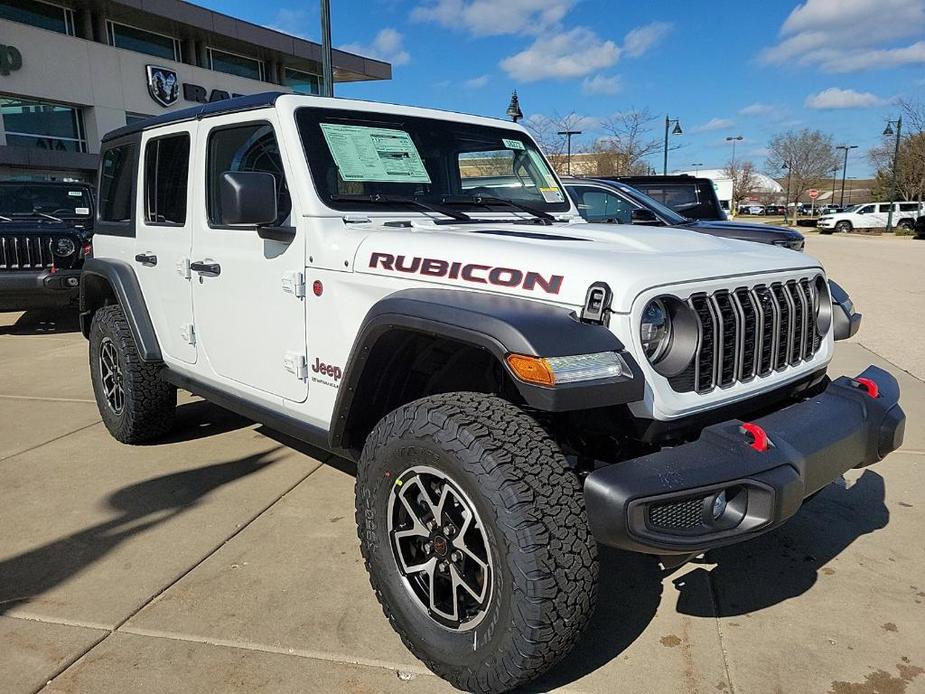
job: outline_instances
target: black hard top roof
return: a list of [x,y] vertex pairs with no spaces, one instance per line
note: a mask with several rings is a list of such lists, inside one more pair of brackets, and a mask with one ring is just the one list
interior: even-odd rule
[[639,176],[620,176],[602,177],[603,180],[612,180],[624,182],[632,184],[633,182],[642,183],[689,182],[697,180],[710,180],[703,178],[693,176],[689,174],[675,174],[671,175]]
[[278,98],[287,93],[278,92],[266,92],[220,100],[189,108],[170,112],[142,120],[137,122],[109,132],[101,140],[106,142],[138,133],[151,128],[168,124],[201,119],[206,117],[251,110],[273,106]]

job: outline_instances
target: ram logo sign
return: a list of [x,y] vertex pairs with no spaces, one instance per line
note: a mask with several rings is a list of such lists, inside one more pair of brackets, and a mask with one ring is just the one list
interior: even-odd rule
[[150,65],[146,65],[147,77],[147,84],[149,93],[154,101],[164,107],[168,107],[176,103],[179,98],[179,91],[180,85],[178,76],[176,71],[166,68]]

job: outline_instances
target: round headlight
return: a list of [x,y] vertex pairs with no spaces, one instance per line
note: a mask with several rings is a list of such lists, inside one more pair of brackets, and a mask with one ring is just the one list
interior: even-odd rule
[[666,353],[670,343],[671,333],[671,317],[662,299],[654,299],[644,308],[640,329],[640,334],[644,353],[651,363],[657,363]]
[[58,237],[54,243],[54,251],[57,256],[69,256],[76,252],[76,244],[72,239],[65,237]]
[[651,300],[646,306],[642,315],[640,327],[640,336],[644,354],[657,373],[667,377],[673,377],[683,372],[690,364],[695,352],[698,338],[698,320],[692,309],[684,302],[674,296],[664,296]]

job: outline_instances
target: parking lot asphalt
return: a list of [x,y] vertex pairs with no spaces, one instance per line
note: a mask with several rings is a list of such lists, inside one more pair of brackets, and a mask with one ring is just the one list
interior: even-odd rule
[[[353,479],[350,466],[192,397],[181,397],[178,431],[157,445],[126,447],[110,439],[97,414],[88,378],[87,345],[68,316],[0,313],[0,692],[434,692],[451,690],[406,652],[373,598],[360,558],[353,519]],[[859,336],[838,346],[830,373],[853,375],[872,362],[892,371],[900,381],[908,419],[905,446],[882,464],[848,474],[809,503],[784,527],[745,544],[719,550],[666,576],[648,557],[603,550],[601,599],[591,627],[574,652],[538,687],[589,692],[830,692],[834,694],[925,693],[925,378],[925,243],[906,239],[809,236],[806,251],[822,259],[830,275],[847,288],[865,316]]]

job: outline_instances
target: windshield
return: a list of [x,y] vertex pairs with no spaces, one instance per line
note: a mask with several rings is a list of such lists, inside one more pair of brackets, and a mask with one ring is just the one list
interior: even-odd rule
[[419,203],[448,206],[458,211],[496,211],[524,217],[521,206],[542,213],[565,212],[571,208],[554,174],[529,136],[519,130],[427,118],[333,109],[301,108],[295,116],[318,195],[330,207],[340,210],[379,210],[383,204],[394,209],[421,210]]
[[91,212],[91,204],[87,189],[75,186],[46,185],[25,183],[17,184],[10,183],[0,185],[0,215],[7,217],[49,215],[55,217],[89,217]]
[[652,197],[628,185],[623,185],[618,188],[641,205],[649,209],[664,220],[668,225],[681,224],[690,220]]

